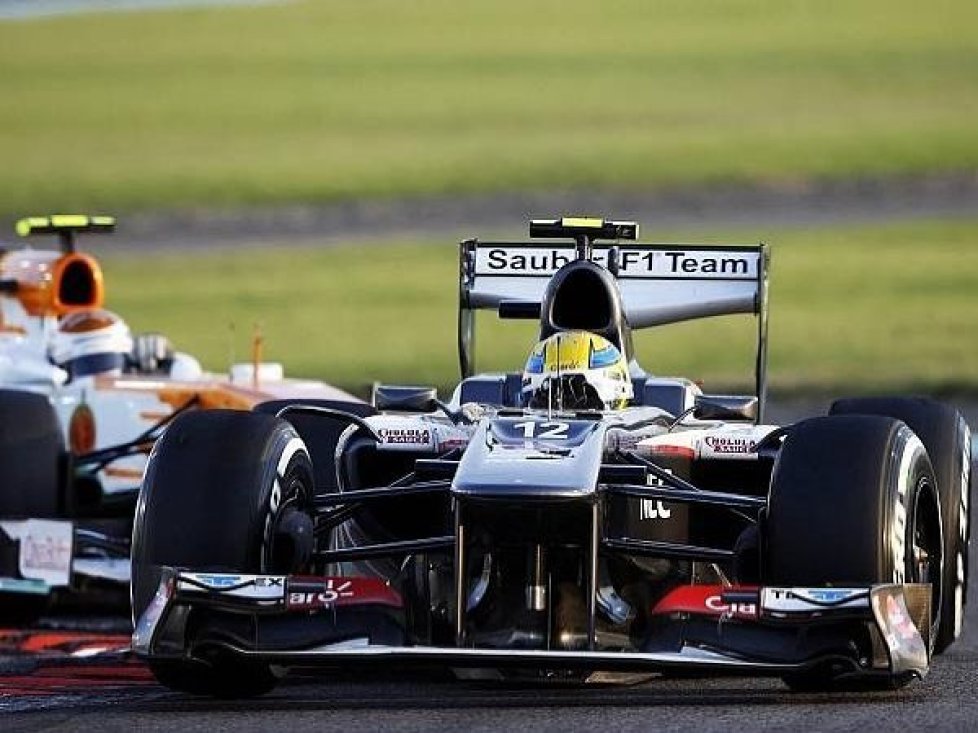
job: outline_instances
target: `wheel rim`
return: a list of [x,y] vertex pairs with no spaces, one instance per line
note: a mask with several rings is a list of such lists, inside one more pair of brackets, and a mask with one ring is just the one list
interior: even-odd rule
[[310,528],[314,524],[306,511],[309,501],[309,489],[298,471],[294,471],[282,480],[284,486],[283,499],[273,515],[268,547],[262,547],[262,565],[269,573],[295,573],[304,571],[306,563],[298,563],[296,544],[291,533],[283,530],[290,524],[290,520],[302,516],[307,517]]

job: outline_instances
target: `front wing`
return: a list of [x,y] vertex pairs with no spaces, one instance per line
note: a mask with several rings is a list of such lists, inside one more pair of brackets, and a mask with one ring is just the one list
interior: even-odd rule
[[247,575],[185,572],[164,567],[157,594],[137,622],[133,637],[133,650],[148,659],[188,659],[206,663],[217,655],[292,667],[384,667],[511,668],[548,670],[659,672],[703,671],[760,676],[789,676],[827,667],[835,677],[898,684],[926,675],[929,665],[930,585],[911,584],[837,588],[741,588],[725,586],[683,586],[670,593],[651,610],[651,634],[615,648],[594,643],[580,650],[526,649],[413,644],[407,620],[410,614],[399,594],[384,581],[372,578]]

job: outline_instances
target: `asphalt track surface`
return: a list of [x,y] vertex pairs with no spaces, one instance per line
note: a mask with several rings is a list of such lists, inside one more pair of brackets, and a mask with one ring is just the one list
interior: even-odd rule
[[[971,603],[967,610],[963,635],[949,651],[935,660],[928,677],[901,690],[881,693],[792,694],[777,680],[730,678],[671,680],[655,678],[608,684],[571,685],[560,683],[525,684],[481,683],[390,675],[292,676],[270,694],[255,701],[233,702],[194,698],[168,691],[155,683],[145,669],[125,653],[126,629],[120,620],[87,621],[88,631],[77,633],[49,629],[20,636],[0,632],[0,732],[100,730],[104,731],[258,731],[497,730],[565,731],[587,729],[620,731],[657,730],[683,731],[836,730],[975,730],[978,726],[978,587],[978,542],[971,544]],[[821,411],[822,404],[776,404],[771,416],[784,420]],[[970,425],[978,425],[978,405],[961,404]]]
[[[972,218],[978,215],[978,173],[964,172],[921,177],[795,183],[716,185],[650,190],[573,190],[549,192],[520,191],[501,193],[356,200],[310,205],[255,206],[244,209],[189,209],[121,214],[116,234],[109,239],[87,238],[84,246],[97,254],[162,250],[191,251],[296,245],[309,247],[394,241],[428,241],[448,245],[468,237],[525,239],[529,218],[582,214],[638,221],[642,226],[643,240],[651,241],[679,231],[685,237],[695,237],[698,232],[730,231],[751,241],[774,237],[781,229],[882,222],[926,218]],[[0,238],[12,229],[13,221],[0,219]]]

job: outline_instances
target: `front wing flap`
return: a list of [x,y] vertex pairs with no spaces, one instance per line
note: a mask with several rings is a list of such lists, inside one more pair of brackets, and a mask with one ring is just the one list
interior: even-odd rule
[[[652,614],[673,631],[673,644],[652,638],[627,649],[594,649],[575,651],[428,646],[411,643],[404,600],[388,583],[375,578],[278,576],[185,572],[163,567],[157,594],[137,621],[132,647],[139,656],[158,659],[191,658],[205,661],[215,652],[286,666],[375,666],[516,667],[520,668],[659,672],[702,670],[760,676],[785,676],[833,664],[844,676],[903,680],[926,675],[929,665],[930,585],[900,584],[844,588],[735,588],[715,586],[686,586],[677,590],[686,594],[652,610]],[[806,648],[805,638],[819,638],[816,629],[846,633],[856,627],[872,639],[870,650],[853,642],[828,648],[814,642]],[[693,621],[717,631],[706,640],[685,628]],[[208,620],[187,623],[190,609]],[[753,639],[746,646],[735,639]]]

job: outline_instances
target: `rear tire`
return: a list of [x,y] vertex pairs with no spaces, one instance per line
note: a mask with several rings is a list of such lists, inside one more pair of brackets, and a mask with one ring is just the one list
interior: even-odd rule
[[[764,583],[777,586],[856,586],[886,583],[927,582],[940,577],[943,545],[935,475],[923,444],[905,424],[883,416],[841,415],[805,420],[791,428],[775,464],[770,489],[764,541]],[[807,674],[784,678],[793,690],[834,689],[837,669],[819,669]],[[940,607],[941,583],[934,583],[932,624],[936,622]]]
[[57,415],[46,396],[15,390],[0,390],[0,518],[57,518],[61,516],[63,473],[66,457],[64,441]]
[[[310,515],[314,490],[312,464],[304,444],[290,424],[271,415],[225,410],[187,412],[176,419],[156,444],[146,470],[137,508],[132,547],[132,595],[134,622],[143,613],[158,588],[161,566],[230,573],[286,573],[301,569],[295,547],[275,533],[279,523],[293,511]],[[278,680],[267,664],[244,663],[226,656],[212,655],[206,660],[150,660],[149,666],[159,681],[170,688],[194,694],[224,697],[251,697],[271,690]]]
[[968,565],[968,551],[970,539],[971,443],[968,425],[958,411],[948,405],[926,398],[881,397],[843,399],[832,403],[829,414],[867,414],[888,416],[905,422],[918,436],[925,445],[936,475],[943,525],[944,540],[943,603],[934,652],[940,653],[947,649],[961,633],[967,599]]
[[[67,464],[62,431],[55,411],[45,396],[18,390],[0,390],[0,519],[51,519],[63,516],[62,505],[64,468]],[[50,602],[48,594],[43,596],[0,592],[0,625],[23,625],[31,623],[46,610]],[[17,555],[12,553],[8,559],[16,567]]]

